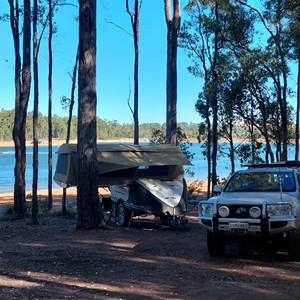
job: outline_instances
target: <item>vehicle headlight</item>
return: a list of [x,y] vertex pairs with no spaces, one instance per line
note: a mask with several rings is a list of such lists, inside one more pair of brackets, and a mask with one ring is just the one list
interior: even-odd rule
[[218,210],[218,212],[220,216],[225,218],[226,217],[229,215],[230,211],[228,207],[223,205],[224,206],[220,206]]
[[267,207],[267,212],[269,217],[286,216],[292,216],[293,214],[293,208],[291,204],[285,203],[281,203],[283,204],[277,203],[279,204],[268,204]]
[[199,213],[203,215],[208,215],[212,216],[214,211],[214,204],[212,203],[200,203],[199,206]]
[[259,207],[255,206],[254,206],[250,208],[249,213],[252,218],[259,218],[261,215],[261,209]]

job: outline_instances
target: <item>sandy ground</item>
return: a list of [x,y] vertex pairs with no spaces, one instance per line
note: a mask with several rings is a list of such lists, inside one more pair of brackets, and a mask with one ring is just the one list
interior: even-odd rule
[[[0,147],[12,147],[14,146],[14,142],[12,141],[0,141]],[[64,141],[66,140],[53,139],[53,145],[55,146],[60,145],[66,142]],[[48,144],[46,140],[45,140],[43,144],[40,145],[46,145]],[[31,142],[27,141],[26,145],[32,145]],[[76,140],[72,140],[72,141],[69,142],[71,143],[76,143]]]
[[60,299],[157,300],[195,300],[202,299],[213,300],[217,299],[250,300],[256,299],[269,300],[299,299],[300,287],[300,263],[289,261],[285,252],[275,254],[262,253],[248,247],[238,247],[234,245],[225,249],[225,256],[216,258],[209,257],[206,246],[206,232],[197,223],[197,212],[193,209],[188,214],[188,230],[163,226],[154,219],[142,219],[134,220],[129,228],[111,226],[107,228],[86,231],[76,229],[76,218],[51,215],[40,217],[38,226],[29,225],[29,219],[16,221],[0,220],[0,291],[1,299]]
[[[13,206],[13,200],[14,202],[13,193],[11,192],[8,192],[4,193],[0,193],[0,217],[4,215],[7,210]],[[59,188],[57,189],[53,189],[52,193],[54,210],[57,211],[61,210],[62,201],[63,189]],[[76,187],[72,187],[67,189],[67,197],[66,204],[71,203],[72,203],[73,206],[76,202],[77,195],[77,191]],[[38,190],[38,198],[40,202],[46,202],[48,197],[48,190],[46,189],[42,189]],[[109,195],[109,191],[105,189],[101,188],[99,188],[99,194],[105,196]],[[26,193],[27,196],[27,200],[30,204],[31,200],[30,196],[32,192],[28,190]]]
[[[13,196],[13,192],[8,192],[4,193],[0,193],[0,216],[3,216],[13,205],[14,200]],[[54,209],[57,210],[61,209],[62,198],[63,190],[61,189],[53,189],[53,201]],[[76,196],[77,192],[76,188],[69,188],[67,192],[67,203],[71,201],[72,203],[76,202]],[[44,201],[45,203],[48,197],[48,190],[46,189],[42,189],[38,191],[38,197],[39,201]],[[30,194],[31,196],[32,192],[28,190],[26,193],[28,203],[32,202],[31,201]]]

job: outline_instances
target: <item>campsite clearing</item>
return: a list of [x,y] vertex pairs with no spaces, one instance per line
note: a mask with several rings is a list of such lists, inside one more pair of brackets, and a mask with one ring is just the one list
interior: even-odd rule
[[268,254],[252,253],[249,248],[233,245],[225,251],[225,257],[209,258],[206,247],[206,233],[197,223],[196,211],[191,211],[188,216],[189,222],[189,230],[175,229],[161,225],[150,217],[134,221],[129,228],[112,227],[90,231],[76,230],[76,220],[71,218],[51,217],[42,217],[39,226],[28,225],[29,220],[13,221],[0,221],[1,242],[0,249],[1,256],[0,263],[0,294],[3,299],[179,299],[270,299],[298,299],[300,292],[300,263],[290,262],[286,253]]

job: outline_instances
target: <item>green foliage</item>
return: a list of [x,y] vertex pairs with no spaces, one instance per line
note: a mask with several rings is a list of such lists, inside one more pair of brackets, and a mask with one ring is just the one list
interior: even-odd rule
[[263,163],[263,159],[259,156],[264,152],[263,145],[263,144],[257,141],[252,142],[254,143],[248,143],[242,144],[238,147],[237,152],[238,155],[240,159],[241,164],[256,164]]
[[14,110],[10,110],[6,111],[2,109],[0,113],[0,140],[12,140],[12,134],[14,123]]
[[[237,149],[231,147],[229,155],[234,165],[234,155],[238,155],[243,162],[258,162],[262,151],[266,151],[265,159],[273,161],[275,155],[269,145],[264,150],[257,139],[262,139],[267,143],[275,145],[276,159],[287,159],[287,145],[295,136],[293,125],[296,115],[287,100],[294,98],[296,85],[289,79],[291,63],[297,61],[299,65],[300,41],[300,6],[298,0],[287,0],[283,1],[267,0],[252,3],[236,1],[190,0],[185,8],[188,16],[183,23],[179,44],[186,52],[191,61],[191,65],[188,69],[196,77],[202,77],[204,81],[195,108],[204,121],[199,124],[199,141],[203,141],[203,154],[207,155],[216,149],[214,134],[231,142],[237,138],[242,138],[244,142],[250,143]],[[217,120],[218,124],[217,129],[211,127]],[[218,151],[223,152],[219,146]],[[217,102],[217,107],[213,106]]]
[[[190,150],[191,145],[192,147],[192,143],[190,143],[187,136],[179,126],[177,128],[177,145],[184,154],[190,161],[194,158],[194,154]],[[151,144],[166,144],[168,143],[168,139],[167,139],[165,134],[159,129],[153,129],[152,134],[150,141]],[[192,172],[190,168],[188,168],[184,171],[193,178],[194,172]]]
[[[98,118],[97,121],[97,140],[118,139],[124,139],[133,138],[133,124],[120,124],[115,120],[111,121]],[[12,133],[14,122],[14,110],[2,110],[0,112],[0,141],[12,141]],[[53,134],[53,138],[62,140],[66,139],[68,117],[60,117],[55,114],[52,118]],[[140,136],[144,139],[150,139],[154,129],[158,129],[162,132],[165,132],[165,124],[151,123],[140,124]],[[186,138],[196,139],[198,132],[198,125],[194,123],[188,123],[184,122],[178,124],[186,134]],[[46,140],[48,137],[48,116],[43,116],[40,112],[39,117],[39,138]],[[31,141],[33,137],[32,130],[32,112],[29,112],[27,117],[26,136],[27,140]],[[77,139],[77,117],[73,115],[71,127],[71,139]],[[69,106],[68,101],[66,97],[64,100],[64,105]]]

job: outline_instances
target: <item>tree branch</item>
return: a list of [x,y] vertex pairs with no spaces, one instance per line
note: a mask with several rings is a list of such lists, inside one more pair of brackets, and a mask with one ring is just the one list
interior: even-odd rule
[[126,33],[130,35],[131,36],[133,36],[133,34],[132,34],[126,30],[122,27],[111,21],[109,21],[105,19],[106,22],[111,24],[122,30]]

